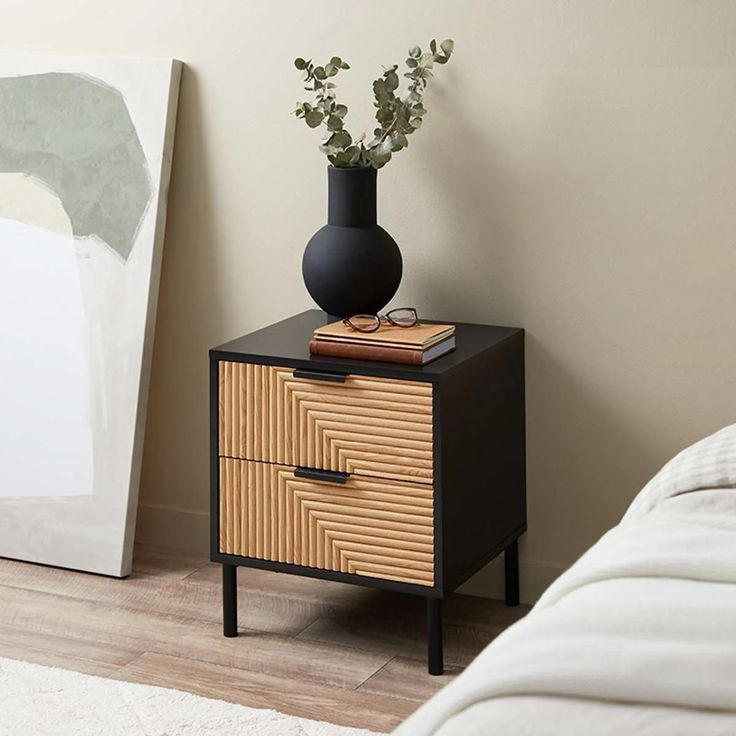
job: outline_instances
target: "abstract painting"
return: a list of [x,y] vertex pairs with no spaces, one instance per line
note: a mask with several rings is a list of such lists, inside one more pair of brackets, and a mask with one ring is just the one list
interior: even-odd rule
[[0,556],[117,576],[130,573],[150,364],[181,66],[176,60],[104,58],[79,59],[40,57],[0,57]]

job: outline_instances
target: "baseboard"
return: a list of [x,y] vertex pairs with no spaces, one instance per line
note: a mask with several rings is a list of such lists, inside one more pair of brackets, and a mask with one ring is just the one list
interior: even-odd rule
[[136,543],[167,547],[191,553],[199,553],[205,556],[209,556],[209,536],[210,530],[208,513],[157,505],[139,504],[136,531]]
[[[209,513],[174,508],[165,506],[141,504],[138,510],[136,541],[145,544],[168,547],[188,552],[199,553],[205,556],[209,554]],[[523,603],[533,604],[553,581],[564,571],[564,567],[520,559],[520,596]],[[460,593],[502,600],[504,589],[503,556],[495,559],[458,589]]]

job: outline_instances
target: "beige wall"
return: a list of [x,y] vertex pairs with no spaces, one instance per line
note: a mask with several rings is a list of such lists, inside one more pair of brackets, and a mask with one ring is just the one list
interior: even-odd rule
[[[406,274],[395,304],[415,304],[426,317],[523,325],[528,331],[529,530],[522,547],[527,599],[618,519],[637,490],[669,455],[704,433],[733,421],[736,413],[736,207],[736,2],[660,0],[453,2],[446,0],[313,0],[309,2],[3,0],[0,45],[4,52],[176,56],[185,62],[156,341],[142,488],[141,538],[202,545],[208,496],[206,348],[311,306],[301,280],[300,257],[307,239],[325,220],[325,163],[316,149],[317,135],[288,114],[301,92],[292,57],[342,55],[354,68],[340,78],[341,94],[351,107],[350,128],[372,130],[369,84],[381,65],[403,60],[407,45],[436,36],[456,39],[456,55],[427,94],[427,125],[380,175],[380,220],[402,246]],[[498,586],[494,568],[470,588],[493,593]]]

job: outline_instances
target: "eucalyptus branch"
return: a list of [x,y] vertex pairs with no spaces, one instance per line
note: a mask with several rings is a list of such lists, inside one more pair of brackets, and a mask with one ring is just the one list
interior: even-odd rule
[[366,145],[364,134],[354,140],[344,125],[349,108],[336,102],[336,84],[330,80],[341,71],[351,67],[339,57],[335,56],[324,66],[315,66],[311,60],[296,58],[295,67],[304,73],[305,90],[315,93],[313,101],[298,103],[294,113],[313,129],[323,125],[328,129],[319,148],[333,165],[341,167],[368,167],[381,168],[391,159],[392,154],[408,146],[408,136],[420,127],[426,111],[423,105],[423,94],[431,77],[434,64],[446,64],[454,50],[454,41],[447,39],[438,45],[434,39],[429,43],[429,51],[423,53],[419,46],[411,47],[406,63],[407,71],[402,75],[409,80],[405,94],[401,98],[396,95],[399,86],[398,65],[385,68],[383,75],[373,82],[373,89],[378,127],[374,129],[374,138]]

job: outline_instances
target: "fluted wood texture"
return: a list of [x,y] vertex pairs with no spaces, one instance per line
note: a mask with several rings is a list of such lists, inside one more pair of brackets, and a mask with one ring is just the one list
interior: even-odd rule
[[225,553],[429,586],[434,583],[434,558],[433,497],[432,488],[424,484],[353,477],[341,485],[294,477],[293,467],[227,458],[220,458],[220,551]]
[[220,455],[230,457],[332,470],[362,475],[431,483],[433,478],[432,413],[432,385],[421,382],[358,376],[349,376],[344,384],[296,378],[288,368],[222,361],[220,365],[219,384],[219,415]]

